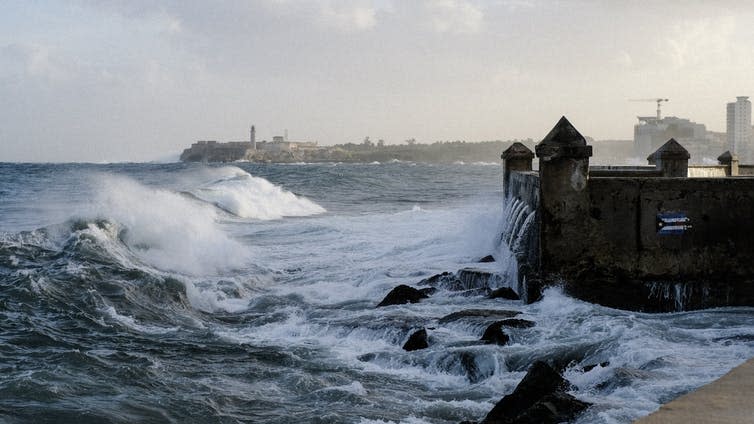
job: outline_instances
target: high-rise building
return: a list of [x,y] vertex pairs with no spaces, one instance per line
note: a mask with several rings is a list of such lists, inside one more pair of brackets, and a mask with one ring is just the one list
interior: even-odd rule
[[751,124],[752,110],[752,106],[747,96],[737,96],[737,102],[727,103],[727,134],[728,148],[731,153],[738,155],[740,160],[745,161],[751,161],[754,154],[754,149],[752,149],[752,128]]
[[688,119],[671,116],[659,119],[655,116],[638,116],[639,123],[634,126],[634,156],[642,159],[654,152],[671,138],[673,138],[680,143],[690,152],[692,161],[698,162],[708,155],[708,136],[706,126],[692,121]]

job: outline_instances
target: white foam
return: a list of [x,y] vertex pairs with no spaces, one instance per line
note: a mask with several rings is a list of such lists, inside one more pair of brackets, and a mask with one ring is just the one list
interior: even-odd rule
[[[117,222],[120,230],[118,236],[140,260],[160,270],[195,275],[212,275],[248,266],[252,258],[250,250],[229,237],[216,222],[217,215],[215,209],[170,191],[148,187],[127,178],[109,175],[99,175],[94,182],[95,194],[92,204],[87,206],[85,215]],[[112,238],[111,234],[102,239]]]
[[134,317],[119,314],[113,306],[106,306],[103,312],[119,323],[131,329],[142,333],[153,334],[165,334],[171,332],[177,331],[178,327],[163,327],[140,324]]
[[279,219],[284,217],[305,216],[315,215],[326,212],[324,208],[306,198],[298,196],[274,184],[263,178],[255,177],[236,167],[225,167],[216,171],[222,174],[219,179],[190,191],[195,196],[239,217],[266,220]]

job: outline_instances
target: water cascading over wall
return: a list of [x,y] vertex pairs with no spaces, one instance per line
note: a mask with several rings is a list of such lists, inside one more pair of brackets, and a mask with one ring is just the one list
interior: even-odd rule
[[539,176],[534,172],[518,172],[510,174],[503,206],[503,219],[500,231],[500,255],[507,258],[505,262],[508,268],[505,272],[513,282],[513,287],[524,300],[528,298],[527,280],[528,276],[539,267],[539,227],[537,213],[539,206]]

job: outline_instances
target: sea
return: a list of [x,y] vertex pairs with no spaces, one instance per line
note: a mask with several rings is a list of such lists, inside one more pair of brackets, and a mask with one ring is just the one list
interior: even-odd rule
[[[412,285],[437,273],[480,267],[511,279],[511,255],[501,236],[511,224],[502,192],[502,171],[499,164],[474,163],[432,164],[395,162],[363,164],[194,164],[172,163],[62,164],[0,164],[0,423],[453,423],[482,419],[498,400],[513,390],[536,359],[559,363],[575,397],[592,404],[576,423],[628,423],[657,409],[662,404],[716,379],[754,355],[754,308],[723,308],[680,313],[648,314],[612,309],[570,298],[557,287],[547,289],[542,300],[531,304],[442,289],[418,303],[376,307],[389,291],[400,284]],[[476,320],[439,321],[442,316],[469,309],[515,310],[535,327],[508,330],[510,341],[502,346],[479,342],[487,322]],[[429,348],[408,352],[401,348],[411,334],[422,327],[428,331]],[[497,261],[479,264],[480,258],[492,254]]]

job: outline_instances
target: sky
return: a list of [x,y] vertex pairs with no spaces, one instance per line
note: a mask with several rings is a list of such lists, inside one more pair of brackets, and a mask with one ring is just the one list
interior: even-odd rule
[[258,141],[288,132],[290,140],[316,141],[324,145],[361,141],[366,135],[393,145],[413,137],[419,142],[458,140],[473,141],[542,138],[563,114],[584,134],[599,139],[631,139],[637,115],[654,115],[654,102],[633,102],[628,99],[667,97],[662,113],[705,123],[710,130],[725,131],[725,105],[737,96],[754,94],[754,3],[747,1],[691,1],[389,0],[217,0],[70,0],[62,1],[0,0],[0,161],[68,162],[147,161],[173,158],[196,140],[246,140],[251,123],[256,126]]

